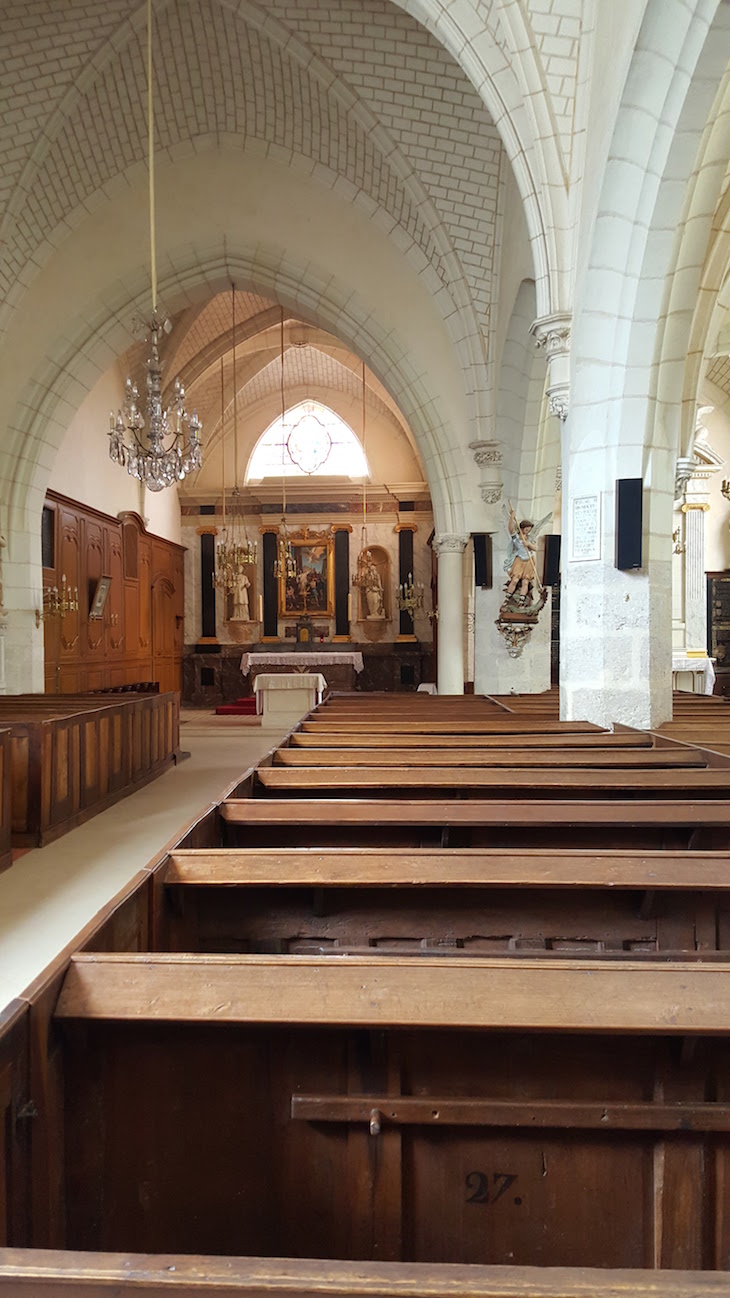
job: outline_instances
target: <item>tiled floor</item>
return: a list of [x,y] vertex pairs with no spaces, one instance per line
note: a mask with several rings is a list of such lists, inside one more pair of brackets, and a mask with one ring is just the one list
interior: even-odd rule
[[277,721],[276,727],[247,725],[195,712],[182,712],[181,748],[191,752],[191,757],[135,793],[48,846],[25,853],[0,878],[0,1009],[17,996],[124,884],[161,849],[196,812],[217,799],[228,785],[277,743],[298,718]]

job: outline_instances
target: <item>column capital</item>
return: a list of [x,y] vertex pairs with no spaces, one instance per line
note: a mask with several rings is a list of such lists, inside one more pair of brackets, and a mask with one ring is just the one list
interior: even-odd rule
[[503,453],[501,445],[496,439],[482,440],[469,443],[469,448],[473,453],[474,460],[478,467],[492,466],[501,467],[503,462]]
[[534,320],[530,328],[530,332],[535,338],[536,346],[544,349],[549,359],[558,354],[568,354],[570,347],[572,315],[568,312],[557,312]]
[[468,535],[450,534],[443,534],[434,538],[432,545],[433,550],[439,555],[446,553],[463,553],[470,538]]
[[536,347],[544,349],[548,364],[548,381],[547,394],[550,413],[563,421],[568,417],[570,397],[570,366],[571,314],[567,312],[558,312],[536,319],[533,323],[529,332],[535,337]]

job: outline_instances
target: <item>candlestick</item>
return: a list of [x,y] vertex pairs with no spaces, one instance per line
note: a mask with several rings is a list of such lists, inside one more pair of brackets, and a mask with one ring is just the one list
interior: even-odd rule
[[348,599],[347,610],[348,622],[352,622],[352,594],[348,592]]
[[263,597],[260,593],[258,599],[258,613],[259,621],[263,623],[264,618],[263,611]]

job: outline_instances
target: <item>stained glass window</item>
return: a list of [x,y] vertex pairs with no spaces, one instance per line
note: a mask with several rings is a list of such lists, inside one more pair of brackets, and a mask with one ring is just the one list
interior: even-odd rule
[[284,420],[279,416],[261,436],[251,456],[245,482],[256,482],[268,477],[321,476],[360,479],[371,476],[361,442],[350,426],[333,411],[320,403],[309,400],[301,403],[287,411]]

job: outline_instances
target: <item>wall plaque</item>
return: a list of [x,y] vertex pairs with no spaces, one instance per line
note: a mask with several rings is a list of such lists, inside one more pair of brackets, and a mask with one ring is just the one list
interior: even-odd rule
[[601,521],[600,494],[572,498],[571,502],[572,516],[571,541],[571,561],[582,561],[601,560]]

